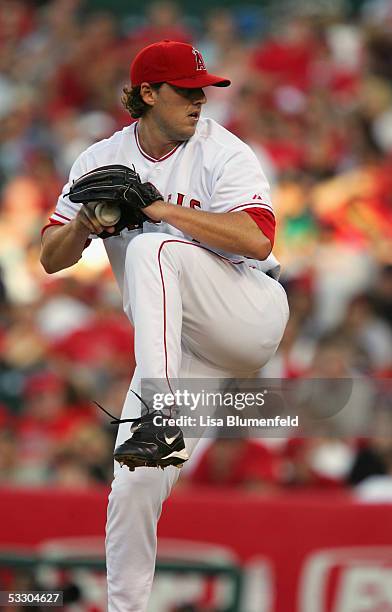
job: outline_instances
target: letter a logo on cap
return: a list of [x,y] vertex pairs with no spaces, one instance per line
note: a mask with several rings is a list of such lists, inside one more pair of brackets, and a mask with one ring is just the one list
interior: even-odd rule
[[195,56],[196,62],[196,70],[201,71],[205,71],[207,70],[202,56],[200,52],[194,48],[193,49],[192,51]]

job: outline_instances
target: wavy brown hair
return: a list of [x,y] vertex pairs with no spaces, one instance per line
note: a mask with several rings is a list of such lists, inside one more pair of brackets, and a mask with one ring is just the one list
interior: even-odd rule
[[[150,106],[144,102],[141,96],[141,86],[136,86],[129,89],[126,87],[123,88],[123,94],[121,99],[123,106],[127,109],[130,114],[132,118],[137,119],[143,116],[149,110]],[[162,83],[150,84],[152,89],[157,90],[161,87]]]

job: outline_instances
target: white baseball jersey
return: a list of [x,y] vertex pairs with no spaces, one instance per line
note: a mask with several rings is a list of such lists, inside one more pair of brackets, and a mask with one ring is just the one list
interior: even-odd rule
[[[211,119],[200,119],[195,134],[187,141],[178,145],[171,151],[159,159],[155,159],[144,152],[139,142],[137,122],[115,133],[109,138],[94,144],[79,156],[71,168],[69,182],[64,186],[49,224],[58,223],[65,224],[75,217],[81,205],[71,202],[67,196],[72,181],[101,165],[120,164],[130,167],[134,166],[143,182],[149,181],[155,185],[166,201],[179,205],[216,213],[238,211],[265,213],[264,217],[252,216],[261,228],[265,222],[269,228],[274,221],[268,182],[255,155],[248,145]],[[138,233],[161,232],[193,240],[169,224],[146,222],[140,230],[123,230],[120,235],[105,239],[105,245],[111,265],[121,288],[123,280],[125,252],[130,240]],[[276,277],[279,272],[279,263],[271,254],[264,262],[247,259],[247,263],[265,272],[269,271]],[[212,249],[236,262],[245,260],[243,256]]]

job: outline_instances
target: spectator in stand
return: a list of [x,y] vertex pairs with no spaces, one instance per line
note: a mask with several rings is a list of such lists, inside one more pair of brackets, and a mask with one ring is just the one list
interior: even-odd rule
[[27,373],[35,369],[40,367],[47,357],[47,341],[40,332],[36,324],[35,317],[35,308],[33,304],[17,304],[13,303],[8,309],[7,316],[3,333],[1,352],[3,361],[8,368],[12,368],[16,371]]
[[24,37],[30,33],[34,24],[34,10],[30,3],[28,3],[22,0],[12,0],[6,4],[2,3],[0,6],[0,45],[17,44]]
[[24,392],[24,405],[16,423],[16,431],[18,439],[18,452],[22,466],[31,483],[42,482],[47,479],[48,460],[53,451],[62,439],[67,436],[83,421],[91,424],[95,421],[94,414],[88,407],[69,404],[67,396],[67,389],[65,381],[52,372],[43,371],[32,375],[26,381]]
[[290,317],[283,339],[277,352],[267,365],[263,369],[263,375],[267,378],[297,378],[306,374],[310,367],[317,347],[317,340],[320,335],[320,331],[317,325],[313,273],[310,271],[292,278],[285,281],[285,288],[289,299]]
[[66,338],[76,331],[84,328],[90,325],[94,316],[94,312],[92,306],[93,301],[98,298],[95,286],[90,286],[86,283],[82,284],[75,279],[69,278],[59,278],[52,280],[45,286],[37,304],[35,320],[40,331],[51,344]]
[[49,482],[58,486],[81,487],[107,483],[111,475],[112,463],[111,440],[109,435],[100,427],[91,423],[81,423],[74,427],[60,442],[52,451],[49,461]]
[[143,47],[162,40],[173,40],[186,43],[192,43],[193,35],[183,23],[183,18],[180,11],[180,5],[171,0],[156,0],[146,5],[146,18],[147,22],[143,27],[139,27],[136,31],[131,32],[127,40],[127,45],[129,45],[130,56],[134,57]]
[[[75,108],[86,110],[94,109],[105,110],[108,103],[111,108],[113,96],[108,93],[117,88],[120,69],[117,55],[119,42],[116,33],[116,23],[111,13],[95,13],[89,17],[83,28],[83,34],[73,46],[69,48],[69,53],[52,76],[48,90],[50,94],[48,109],[51,114],[58,114],[66,110]],[[88,70],[83,69],[88,65]]]
[[392,502],[392,430],[391,407],[391,384],[389,380],[384,389],[385,393],[379,397],[379,402],[372,423],[372,435],[367,439],[361,439],[358,444],[356,456],[347,479],[349,484],[353,485],[355,493],[363,502]]
[[268,84],[269,88],[284,85],[289,85],[298,89],[306,91],[311,87],[313,74],[311,68],[313,62],[318,58],[325,48],[325,43],[323,32],[318,30],[309,18],[291,15],[287,20],[268,37],[263,40],[254,50],[251,57],[251,65],[262,84]]
[[[229,123],[233,101],[233,97],[241,98],[240,90],[245,86],[248,80],[248,75],[243,66],[247,64],[249,52],[240,35],[239,28],[233,12],[228,9],[222,7],[211,10],[206,16],[203,33],[203,38],[197,42],[197,46],[213,74],[225,74],[232,82],[232,91],[210,91],[203,113],[207,116],[223,124]],[[256,119],[251,117],[250,121],[254,123]]]
[[354,460],[354,449],[347,441],[333,436],[314,436],[305,438],[292,438],[287,441],[286,447],[282,450],[283,472],[282,484],[291,487],[319,490],[341,489],[346,486],[346,479]]
[[310,366],[304,374],[304,381],[299,380],[294,388],[297,393],[301,421],[307,424],[304,437],[288,439],[283,455],[285,462],[285,478],[288,485],[322,488],[329,487],[344,487],[355,459],[355,439],[369,430],[377,403],[377,397],[373,388],[366,379],[361,379],[358,367],[363,364],[363,356],[351,339],[339,329],[319,339]]
[[233,487],[244,490],[267,493],[273,493],[277,488],[280,477],[280,463],[278,458],[270,448],[259,440],[243,439],[218,439],[211,442],[198,459],[196,466],[190,473],[189,480],[193,484],[217,487]]
[[379,372],[387,371],[392,369],[392,330],[389,324],[377,316],[372,302],[371,295],[357,295],[350,303],[340,328],[341,333],[346,335],[349,342],[358,347],[360,354],[367,355],[369,361],[368,368],[372,374]]

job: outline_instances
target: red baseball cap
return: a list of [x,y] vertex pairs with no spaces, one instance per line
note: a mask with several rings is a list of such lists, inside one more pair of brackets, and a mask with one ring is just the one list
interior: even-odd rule
[[130,74],[132,86],[139,86],[142,82],[153,83],[165,82],[171,85],[187,88],[202,88],[210,85],[224,87],[231,85],[231,80],[208,73],[204,61],[200,52],[189,44],[169,40],[165,40],[150,45],[142,49],[132,61]]

